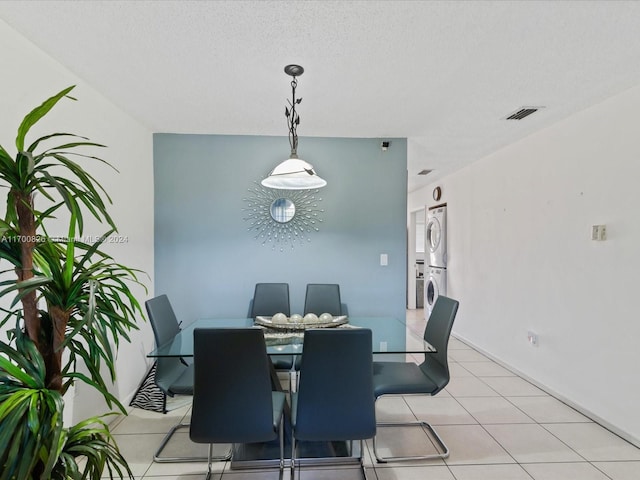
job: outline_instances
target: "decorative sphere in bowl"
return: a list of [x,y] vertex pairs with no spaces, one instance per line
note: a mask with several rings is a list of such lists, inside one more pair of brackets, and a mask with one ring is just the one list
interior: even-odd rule
[[322,313],[319,318],[320,322],[331,322],[333,319],[333,315],[329,313]]
[[279,313],[274,314],[271,319],[273,323],[283,323],[287,322],[287,316],[283,313],[279,312]]
[[303,319],[302,315],[298,314],[292,314],[290,318],[289,317],[289,322],[294,323],[300,323],[304,320]]
[[318,321],[318,317],[316,314],[312,313],[309,313],[304,316],[304,322],[311,323],[317,323]]

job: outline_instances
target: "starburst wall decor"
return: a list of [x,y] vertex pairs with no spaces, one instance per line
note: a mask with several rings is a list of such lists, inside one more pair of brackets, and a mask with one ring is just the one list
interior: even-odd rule
[[294,249],[296,243],[300,245],[311,241],[309,234],[319,231],[319,225],[322,221],[319,215],[325,211],[317,207],[321,199],[318,195],[319,190],[285,190],[266,188],[257,183],[254,187],[247,189],[250,195],[244,199],[248,206],[242,210],[246,212],[245,221],[251,222],[248,230],[255,233],[255,239],[260,240],[263,245],[271,244],[273,250],[278,248],[281,252],[288,248]]

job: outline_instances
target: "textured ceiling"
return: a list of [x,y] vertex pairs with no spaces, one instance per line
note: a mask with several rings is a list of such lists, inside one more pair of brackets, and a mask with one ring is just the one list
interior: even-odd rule
[[[409,141],[409,191],[415,189],[610,96],[640,84],[640,2],[574,1],[423,1],[245,1],[1,1],[0,18],[154,132],[287,135],[284,106],[290,94],[289,78],[283,72],[284,65],[297,62],[306,69],[299,80],[298,93],[304,100],[300,107],[300,155],[304,156],[304,136],[361,137],[407,137]],[[507,121],[503,118],[523,106],[546,107],[522,121]],[[425,178],[416,175],[422,168],[435,170]],[[309,159],[321,173],[321,159]]]

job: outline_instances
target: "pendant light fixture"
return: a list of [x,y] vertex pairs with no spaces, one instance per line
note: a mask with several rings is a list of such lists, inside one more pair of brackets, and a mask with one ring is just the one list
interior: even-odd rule
[[302,99],[295,96],[296,92],[297,82],[296,77],[300,76],[304,71],[303,67],[296,65],[287,65],[284,69],[285,73],[293,78],[291,82],[292,92],[292,98],[289,102],[289,106],[285,108],[285,112],[289,129],[288,135],[291,151],[289,158],[276,166],[270,173],[261,183],[264,186],[269,188],[291,190],[299,190],[314,189],[323,187],[328,183],[316,174],[312,165],[298,157],[297,152],[298,143],[297,128],[300,122],[300,118],[295,108],[301,103]]

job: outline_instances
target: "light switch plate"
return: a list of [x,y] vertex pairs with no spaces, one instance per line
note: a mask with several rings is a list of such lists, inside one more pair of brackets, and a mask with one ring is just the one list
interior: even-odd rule
[[602,241],[606,240],[606,225],[593,225],[592,228],[591,239],[594,241]]
[[387,266],[388,264],[388,254],[384,253],[380,254],[380,265],[383,266]]

